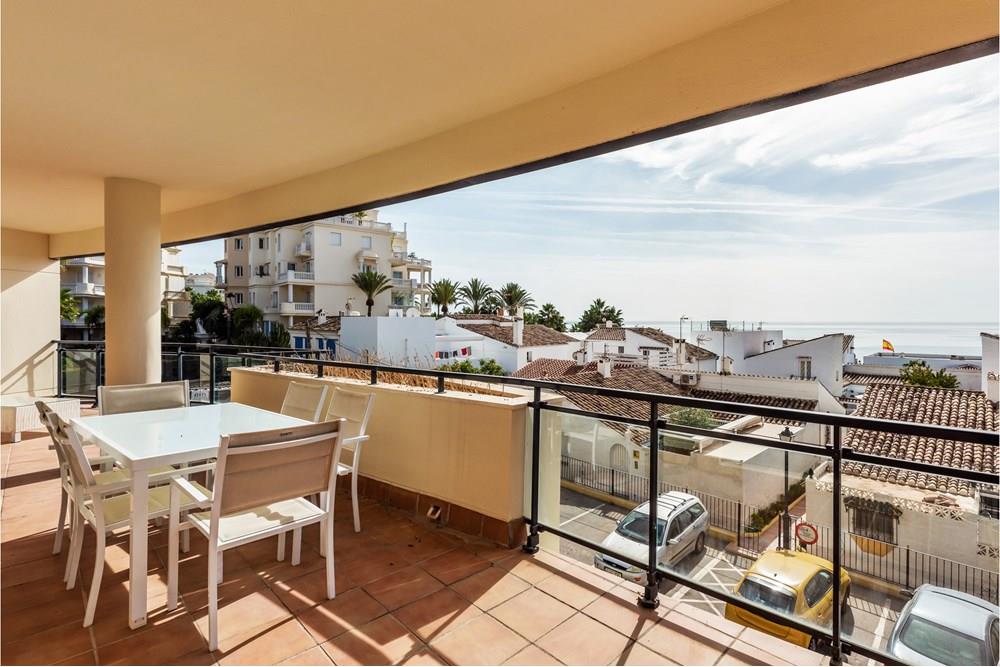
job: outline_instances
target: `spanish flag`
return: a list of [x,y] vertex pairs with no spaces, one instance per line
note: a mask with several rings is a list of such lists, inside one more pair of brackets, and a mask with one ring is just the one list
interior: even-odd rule
[[882,343],[882,347],[883,351],[895,352],[893,345],[888,340],[884,339],[883,339]]

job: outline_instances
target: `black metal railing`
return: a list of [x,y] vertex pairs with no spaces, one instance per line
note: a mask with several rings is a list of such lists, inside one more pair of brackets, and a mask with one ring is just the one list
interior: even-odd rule
[[[530,388],[531,426],[529,492],[528,535],[523,549],[530,552],[538,550],[540,533],[550,533],[648,572],[647,587],[639,603],[656,605],[660,578],[753,613],[767,620],[814,636],[828,644],[832,664],[841,664],[844,655],[852,652],[888,664],[901,664],[896,657],[842,634],[840,614],[832,614],[832,627],[819,627],[753,602],[658,564],[655,543],[659,461],[658,447],[649,453],[648,488],[645,499],[650,501],[650,551],[645,561],[610,551],[607,547],[539,520],[539,499],[542,413],[573,415],[649,429],[652,442],[656,442],[659,431],[718,438],[720,433],[709,429],[670,423],[659,416],[658,407],[662,405],[703,409],[712,412],[753,415],[774,419],[819,424],[833,433],[829,445],[817,445],[728,432],[724,439],[792,452],[825,457],[831,460],[833,502],[830,557],[836,573],[846,566],[841,511],[843,463],[855,462],[900,469],[916,473],[948,476],[980,485],[997,485],[996,474],[858,452],[843,445],[843,429],[852,428],[997,447],[998,433],[731,402],[558,382],[384,365],[318,358],[312,351],[284,350],[277,354],[235,353],[249,365],[267,362],[278,373],[286,363],[312,369],[321,377],[327,367],[352,369],[369,374],[371,384],[378,384],[380,372],[437,379],[438,392],[445,392],[446,379]],[[543,390],[602,396],[648,404],[650,417],[642,419],[557,405],[542,395]],[[839,576],[833,576],[833,609],[840,609],[843,595]]]

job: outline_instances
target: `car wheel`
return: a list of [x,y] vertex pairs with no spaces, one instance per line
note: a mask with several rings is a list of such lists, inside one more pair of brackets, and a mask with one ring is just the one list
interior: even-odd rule
[[849,608],[848,603],[850,595],[850,584],[845,589],[842,596],[841,602],[841,606],[840,610],[842,616],[846,614]]
[[697,553],[703,553],[705,546],[705,533],[701,532],[697,537],[694,551]]

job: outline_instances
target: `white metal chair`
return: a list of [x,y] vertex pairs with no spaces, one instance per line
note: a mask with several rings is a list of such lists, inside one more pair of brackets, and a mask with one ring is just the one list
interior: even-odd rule
[[[79,434],[70,426],[63,423],[60,428],[68,435],[67,441],[58,444],[66,461],[71,483],[72,502],[74,507],[70,547],[66,578],[68,590],[74,588],[80,560],[86,523],[91,525],[96,535],[95,562],[83,625],[88,628],[93,622],[104,568],[106,537],[108,533],[129,526],[132,500],[129,490],[131,483],[129,479],[101,484],[92,471],[90,463],[85,454]],[[149,518],[161,518],[169,514],[170,487],[160,486],[150,489],[148,499]],[[178,499],[179,507],[185,510],[194,506],[193,497],[186,495]],[[179,473],[171,471],[149,476],[151,481],[164,481]],[[189,482],[190,488],[198,488],[197,484]],[[185,534],[185,550],[188,546],[188,536]]]
[[313,422],[318,422],[321,416],[328,390],[326,386],[319,384],[302,383],[291,381],[288,386],[284,400],[280,410],[281,414]]
[[189,385],[187,380],[172,382],[145,384],[102,386],[98,387],[98,406],[101,415],[108,415],[133,412],[186,407],[190,406]]
[[[340,452],[340,422],[331,421],[283,429],[223,436],[220,441],[214,488],[209,492],[182,478],[171,480],[169,537],[168,542],[168,609],[175,609],[178,603],[178,539],[181,528],[192,527],[208,538],[209,645],[211,650],[218,649],[218,583],[221,578],[224,550],[289,532],[293,534],[292,565],[300,564],[302,527],[317,523],[330,526],[323,532],[327,556],[326,562],[327,597],[333,599],[336,595],[333,550],[333,501],[324,509],[306,499],[309,495],[323,492],[332,498],[337,478],[335,468]],[[183,494],[192,495],[206,511],[189,513],[185,522],[180,522]]]
[[350,465],[338,460],[337,475],[342,476],[350,475],[354,526],[355,532],[360,532],[360,518],[357,486],[362,444],[370,438],[366,432],[373,408],[375,397],[374,393],[357,392],[335,388],[327,416],[327,420],[343,419],[341,430],[342,450],[351,452]]
[[[64,420],[42,401],[37,401],[35,405],[39,412],[40,420],[47,430],[52,441],[50,448],[56,452],[59,466],[61,500],[52,553],[57,555],[61,552],[66,523],[67,511],[74,512],[70,505],[74,497],[73,484],[65,451],[69,444],[69,438]],[[95,482],[100,485],[117,483],[130,478],[126,470],[109,470],[102,472],[94,473]],[[115,460],[109,455],[89,458],[89,465],[113,466]],[[74,514],[70,514],[71,521]]]

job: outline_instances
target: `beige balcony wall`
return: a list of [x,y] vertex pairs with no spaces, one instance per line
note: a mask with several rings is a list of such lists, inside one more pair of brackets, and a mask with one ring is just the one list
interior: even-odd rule
[[5,228],[0,233],[0,282],[2,289],[0,300],[0,362],[2,366],[2,394],[54,395],[56,388],[56,362],[55,345],[50,342],[60,337],[59,303],[60,283],[60,264],[48,258],[49,236]]
[[[232,368],[232,401],[275,411],[280,409],[289,381],[326,384],[332,388],[341,386],[353,391],[374,392],[376,399],[369,429],[371,440],[364,446],[360,472],[365,476],[414,493],[433,497],[504,522],[522,519],[526,510],[526,454],[530,449],[530,394],[509,391],[502,397],[451,391],[438,395],[435,390],[387,384],[374,385],[343,378],[317,378],[299,374],[278,374],[262,369]],[[556,442],[551,455],[542,456],[542,487],[550,492],[541,494],[540,515],[543,521],[558,523],[559,455],[558,438],[552,434],[558,416],[550,413],[543,420],[543,441]],[[545,394],[545,399],[556,403],[562,398]]]

